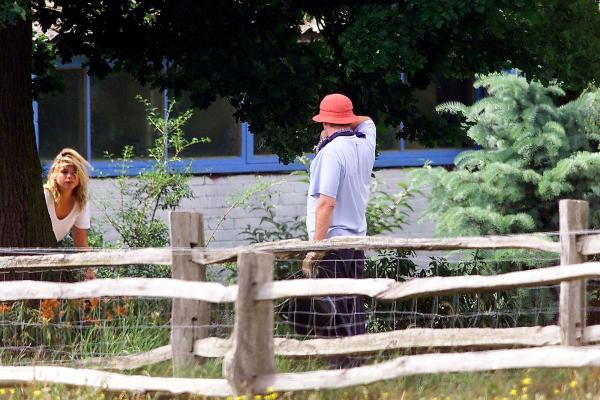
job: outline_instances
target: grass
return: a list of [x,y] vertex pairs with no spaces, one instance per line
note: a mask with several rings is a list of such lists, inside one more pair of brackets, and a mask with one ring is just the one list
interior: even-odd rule
[[[169,302],[162,300],[121,299],[92,299],[81,302],[43,302],[37,306],[30,304],[16,303],[0,306],[3,346],[23,347],[37,345],[47,349],[29,354],[21,352],[17,354],[5,351],[1,356],[3,365],[42,363],[58,363],[67,365],[76,357],[120,355],[148,350],[167,344],[169,340]],[[264,400],[287,399],[311,400],[358,399],[364,400],[427,399],[431,400],[454,399],[511,399],[600,399],[600,369],[538,369],[459,374],[446,374],[415,376],[375,383],[370,385],[334,390],[311,391],[291,393],[275,393],[246,400]],[[161,399],[174,398],[164,394],[111,393],[99,390],[32,383],[28,385],[0,388],[0,400],[7,399]],[[276,365],[280,372],[299,372],[329,368],[327,361],[315,359],[294,359],[279,357]],[[222,359],[208,359],[202,366],[191,372],[191,376],[207,378],[222,378]],[[172,376],[171,362],[164,362],[127,373],[152,376]],[[378,355],[373,361],[379,362],[405,353],[398,352]],[[59,355],[52,353],[51,349],[60,349]],[[204,398],[191,396],[179,396],[178,398]],[[227,310],[221,310],[221,316],[228,315]]]
[[[311,391],[292,393],[275,393],[251,398],[237,397],[229,400],[274,400],[278,399],[321,400],[355,399],[360,400],[447,400],[477,399],[502,400],[589,399],[600,399],[600,369],[587,368],[583,369],[538,369],[488,372],[467,374],[444,374],[416,376],[376,383],[371,385],[335,390]],[[16,386],[0,388],[0,399],[87,399],[91,400],[116,399],[146,400],[179,398],[184,399],[210,399],[205,397],[187,395],[176,397],[160,394],[135,394],[123,392],[112,393],[86,388],[70,388],[59,385],[46,386],[34,384],[25,386]],[[214,372],[221,362],[211,362],[208,368]]]
[[[47,363],[49,354],[53,357],[50,362],[67,363],[75,357],[131,353],[148,350],[167,344],[169,340],[169,303],[161,300],[117,299],[106,301],[101,299],[84,302],[47,302],[36,308],[26,304],[12,304],[3,308],[1,331],[4,345],[24,346],[35,344],[64,350],[60,357],[43,351],[30,355],[2,353],[2,364],[7,365]],[[427,399],[431,400],[488,399],[500,400],[557,399],[600,399],[600,369],[538,369],[459,374],[446,374],[415,376],[381,382],[369,385],[336,390],[311,391],[292,393],[275,393],[246,400],[264,400],[287,399],[311,400],[358,399],[364,400]],[[28,385],[0,388],[0,399],[133,399],[166,399],[174,397],[163,394],[110,393],[99,390],[32,383]],[[279,372],[295,372],[327,369],[329,364],[325,360],[309,359],[300,360],[280,357],[276,360]],[[222,359],[210,359],[194,372],[192,376],[207,378],[222,378]],[[172,376],[171,362],[164,362],[127,373],[152,376]],[[377,355],[375,362],[403,354],[399,352]],[[191,396],[180,396],[179,398],[204,398]]]
[[[0,354],[0,360],[3,365],[55,363],[67,365],[76,358],[130,354],[148,350],[167,344],[169,340],[170,300],[115,298],[60,302],[49,300],[38,303],[0,303],[0,330],[3,350]],[[375,383],[370,385],[334,390],[311,391],[291,393],[273,393],[251,399],[240,397],[234,400],[265,400],[288,399],[311,400],[357,399],[366,400],[426,399],[430,400],[459,399],[521,400],[536,399],[600,399],[600,369],[539,369],[457,374],[444,374],[415,376]],[[96,399],[167,399],[175,397],[162,394],[137,394],[122,392],[114,393],[91,389],[33,383],[29,385],[0,387],[0,399]],[[280,372],[294,372],[309,371],[330,368],[325,360],[277,358],[277,367]],[[212,320],[217,326],[210,332],[211,336],[227,336],[232,322],[231,304],[212,308]],[[222,378],[222,359],[210,359],[193,372],[191,376],[206,378]],[[152,376],[172,376],[171,362],[165,362],[128,372],[132,374]],[[376,355],[375,362],[410,353],[406,351]],[[179,398],[204,398],[195,396],[179,396]]]

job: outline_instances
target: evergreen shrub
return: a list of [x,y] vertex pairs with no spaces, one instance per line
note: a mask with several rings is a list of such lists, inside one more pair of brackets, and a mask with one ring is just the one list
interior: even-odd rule
[[438,236],[454,236],[504,234],[558,231],[558,201],[564,198],[586,200],[590,203],[590,224],[594,229],[600,226],[600,157],[597,152],[600,141],[600,91],[592,86],[573,101],[564,102],[565,93],[557,84],[545,86],[538,82],[510,74],[491,74],[478,77],[474,87],[485,89],[489,96],[469,106],[456,102],[450,102],[438,106],[437,111],[462,115],[464,128],[477,147],[457,156],[455,171],[428,167],[414,172],[412,176],[432,187],[426,215],[436,221]]

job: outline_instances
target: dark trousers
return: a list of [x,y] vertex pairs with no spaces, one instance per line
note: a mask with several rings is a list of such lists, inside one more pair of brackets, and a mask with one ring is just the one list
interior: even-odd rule
[[[339,296],[329,296],[335,305],[335,309],[334,314],[330,320],[329,326],[320,326],[316,329],[318,336],[331,337],[341,337],[358,335],[366,333],[365,319],[364,300],[363,296],[341,295]],[[364,252],[352,249],[342,249],[337,251],[327,253],[317,267],[316,275],[317,279],[333,278],[345,278],[362,279],[364,274],[365,265],[364,258]]]

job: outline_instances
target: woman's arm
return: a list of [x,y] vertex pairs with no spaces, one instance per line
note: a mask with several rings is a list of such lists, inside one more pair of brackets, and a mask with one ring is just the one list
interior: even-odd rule
[[89,248],[88,242],[87,239],[87,229],[82,229],[75,226],[73,226],[72,231],[73,240],[74,242],[74,246],[78,248]]
[[[75,248],[89,248],[87,237],[87,229],[78,228],[75,226],[73,226],[72,231],[72,235]],[[85,280],[95,279],[96,277],[95,271],[91,267],[85,268],[84,277]]]

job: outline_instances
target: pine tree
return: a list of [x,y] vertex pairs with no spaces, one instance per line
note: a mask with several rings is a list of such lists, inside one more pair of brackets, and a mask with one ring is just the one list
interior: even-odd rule
[[455,102],[440,104],[437,111],[458,114],[466,117],[463,126],[468,136],[475,142],[477,149],[461,153],[456,160],[456,169],[452,171],[429,167],[413,172],[414,177],[429,184],[431,188],[431,196],[425,215],[437,221],[437,235],[444,236],[482,235],[550,231],[558,230],[558,200],[566,198],[590,201],[590,225],[595,228],[600,227],[600,156],[597,152],[600,141],[600,91],[595,88],[588,88],[576,99],[561,106],[556,105],[565,92],[557,85],[545,86],[536,81],[528,82],[525,78],[508,74],[491,74],[479,77],[474,86],[485,88],[489,96],[470,106]]

